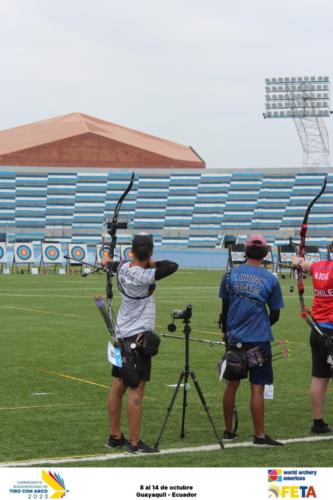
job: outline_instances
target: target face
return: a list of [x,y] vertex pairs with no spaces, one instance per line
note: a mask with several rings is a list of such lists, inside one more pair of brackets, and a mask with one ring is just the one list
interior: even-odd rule
[[104,257],[108,256],[109,254],[108,250],[100,248],[99,253],[100,260]]
[[[101,244],[97,244],[96,247],[96,259],[98,264],[100,264],[102,259],[105,255],[109,255],[109,251],[108,250],[109,246],[107,244],[106,248],[103,249],[103,245]],[[114,251],[114,259],[112,260],[116,261],[120,260],[121,253],[119,247],[117,247]]]
[[320,258],[319,254],[308,254],[305,256],[305,260],[309,263],[314,262],[316,262],[320,260]]
[[7,250],[6,243],[0,243],[0,262],[3,263],[7,262]]
[[280,257],[281,261],[288,263],[291,262],[291,257],[295,255],[295,253],[281,252]]
[[85,249],[80,246],[76,245],[77,246],[73,246],[70,253],[72,258],[80,261],[84,260],[86,256],[86,252]]
[[14,246],[14,253],[15,261],[21,263],[33,263],[34,261],[34,254],[33,247],[32,243],[15,243]]
[[20,245],[17,251],[18,256],[23,260],[27,260],[26,261],[30,259],[32,254],[31,249],[26,245]]
[[51,260],[56,260],[59,258],[60,252],[59,254],[59,249],[53,246],[50,246],[46,248],[45,253],[47,257]]
[[43,243],[42,245],[43,259],[45,263],[61,263],[63,259],[62,254],[61,248],[61,244],[53,243],[55,244],[47,244]]
[[132,259],[133,255],[131,248],[132,247],[125,247],[123,250],[123,259],[130,261]]
[[243,260],[245,259],[244,252],[231,252],[232,261],[235,262],[245,261]]

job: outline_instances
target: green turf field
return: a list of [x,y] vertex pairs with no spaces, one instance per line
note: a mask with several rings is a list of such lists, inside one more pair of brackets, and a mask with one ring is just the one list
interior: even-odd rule
[[[0,462],[106,454],[104,442],[108,434],[107,408],[106,404],[110,379],[110,366],[106,360],[106,346],[108,334],[93,301],[94,296],[104,292],[104,276],[95,276],[84,279],[79,276],[32,276],[26,275],[0,276],[1,313],[0,418],[1,439]],[[281,280],[286,306],[280,321],[274,328],[276,339],[288,338],[293,358],[275,362],[275,399],[266,403],[266,430],[274,438],[299,438],[308,436],[311,419],[308,391],[310,376],[310,354],[307,340],[308,328],[298,314],[299,306],[297,292],[290,294],[288,290],[288,280]],[[290,444],[280,449],[235,448],[229,450],[154,456],[98,462],[66,464],[76,466],[269,466],[333,466],[332,441]],[[190,302],[193,306],[192,337],[221,339],[216,324],[220,306],[217,296],[221,273],[214,271],[182,270],[159,284],[157,294],[157,333],[165,332],[172,308],[184,308]],[[142,433],[142,438],[150,444],[154,443],[173,390],[167,385],[176,383],[184,358],[184,345],[182,340],[163,339],[160,353],[153,361],[152,381],[147,385]],[[185,440],[180,439],[180,422],[181,396],[178,397],[161,444],[161,449],[216,444],[215,438],[193,387],[190,391]],[[217,379],[216,362],[223,352],[221,347],[210,347],[192,342],[191,347],[191,366],[198,378],[220,433],[223,429],[221,406],[223,386]],[[248,406],[249,400],[249,384],[244,380],[238,398],[238,406],[240,417],[239,442],[251,441],[252,429]],[[330,388],[327,407],[327,421],[333,424],[332,390]],[[311,302],[311,282],[306,280],[306,304]],[[181,322],[177,322],[177,334],[181,334]]]

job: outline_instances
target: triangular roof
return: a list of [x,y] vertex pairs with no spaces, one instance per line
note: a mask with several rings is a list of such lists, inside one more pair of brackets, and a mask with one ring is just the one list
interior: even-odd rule
[[66,140],[72,138],[89,135],[101,138],[110,141],[110,147],[116,143],[120,144],[124,147],[128,146],[135,157],[135,150],[140,150],[149,154],[151,163],[152,155],[157,155],[156,167],[158,167],[158,157],[164,157],[176,166],[205,167],[205,164],[192,148],[118,125],[81,113],[72,113],[70,114],[33,123],[6,130],[0,132],[0,158],[2,162],[6,159],[29,150],[30,160],[33,148],[39,148]]

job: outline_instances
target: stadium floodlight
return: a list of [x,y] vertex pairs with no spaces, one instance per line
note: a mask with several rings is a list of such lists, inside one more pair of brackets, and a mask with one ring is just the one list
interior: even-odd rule
[[291,77],[265,78],[266,105],[266,111],[263,116],[266,118],[293,119],[303,148],[303,166],[329,166],[329,142],[327,129],[323,118],[330,117],[330,82],[328,76],[312,76],[296,77]]

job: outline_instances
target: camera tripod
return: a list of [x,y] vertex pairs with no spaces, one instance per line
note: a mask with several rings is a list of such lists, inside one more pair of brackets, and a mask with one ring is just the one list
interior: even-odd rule
[[183,316],[183,322],[184,326],[183,330],[185,342],[185,365],[179,376],[179,378],[165,415],[163,423],[155,444],[154,447],[158,449],[164,431],[175,401],[182,383],[183,381],[183,399],[182,410],[181,431],[180,435],[183,439],[185,436],[185,423],[187,403],[188,381],[190,377],[192,380],[199,398],[206,413],[215,436],[222,450],[224,447],[223,442],[219,436],[200,385],[194,372],[190,369],[189,352],[189,343],[191,330],[190,321],[192,310],[191,306],[187,306]]

